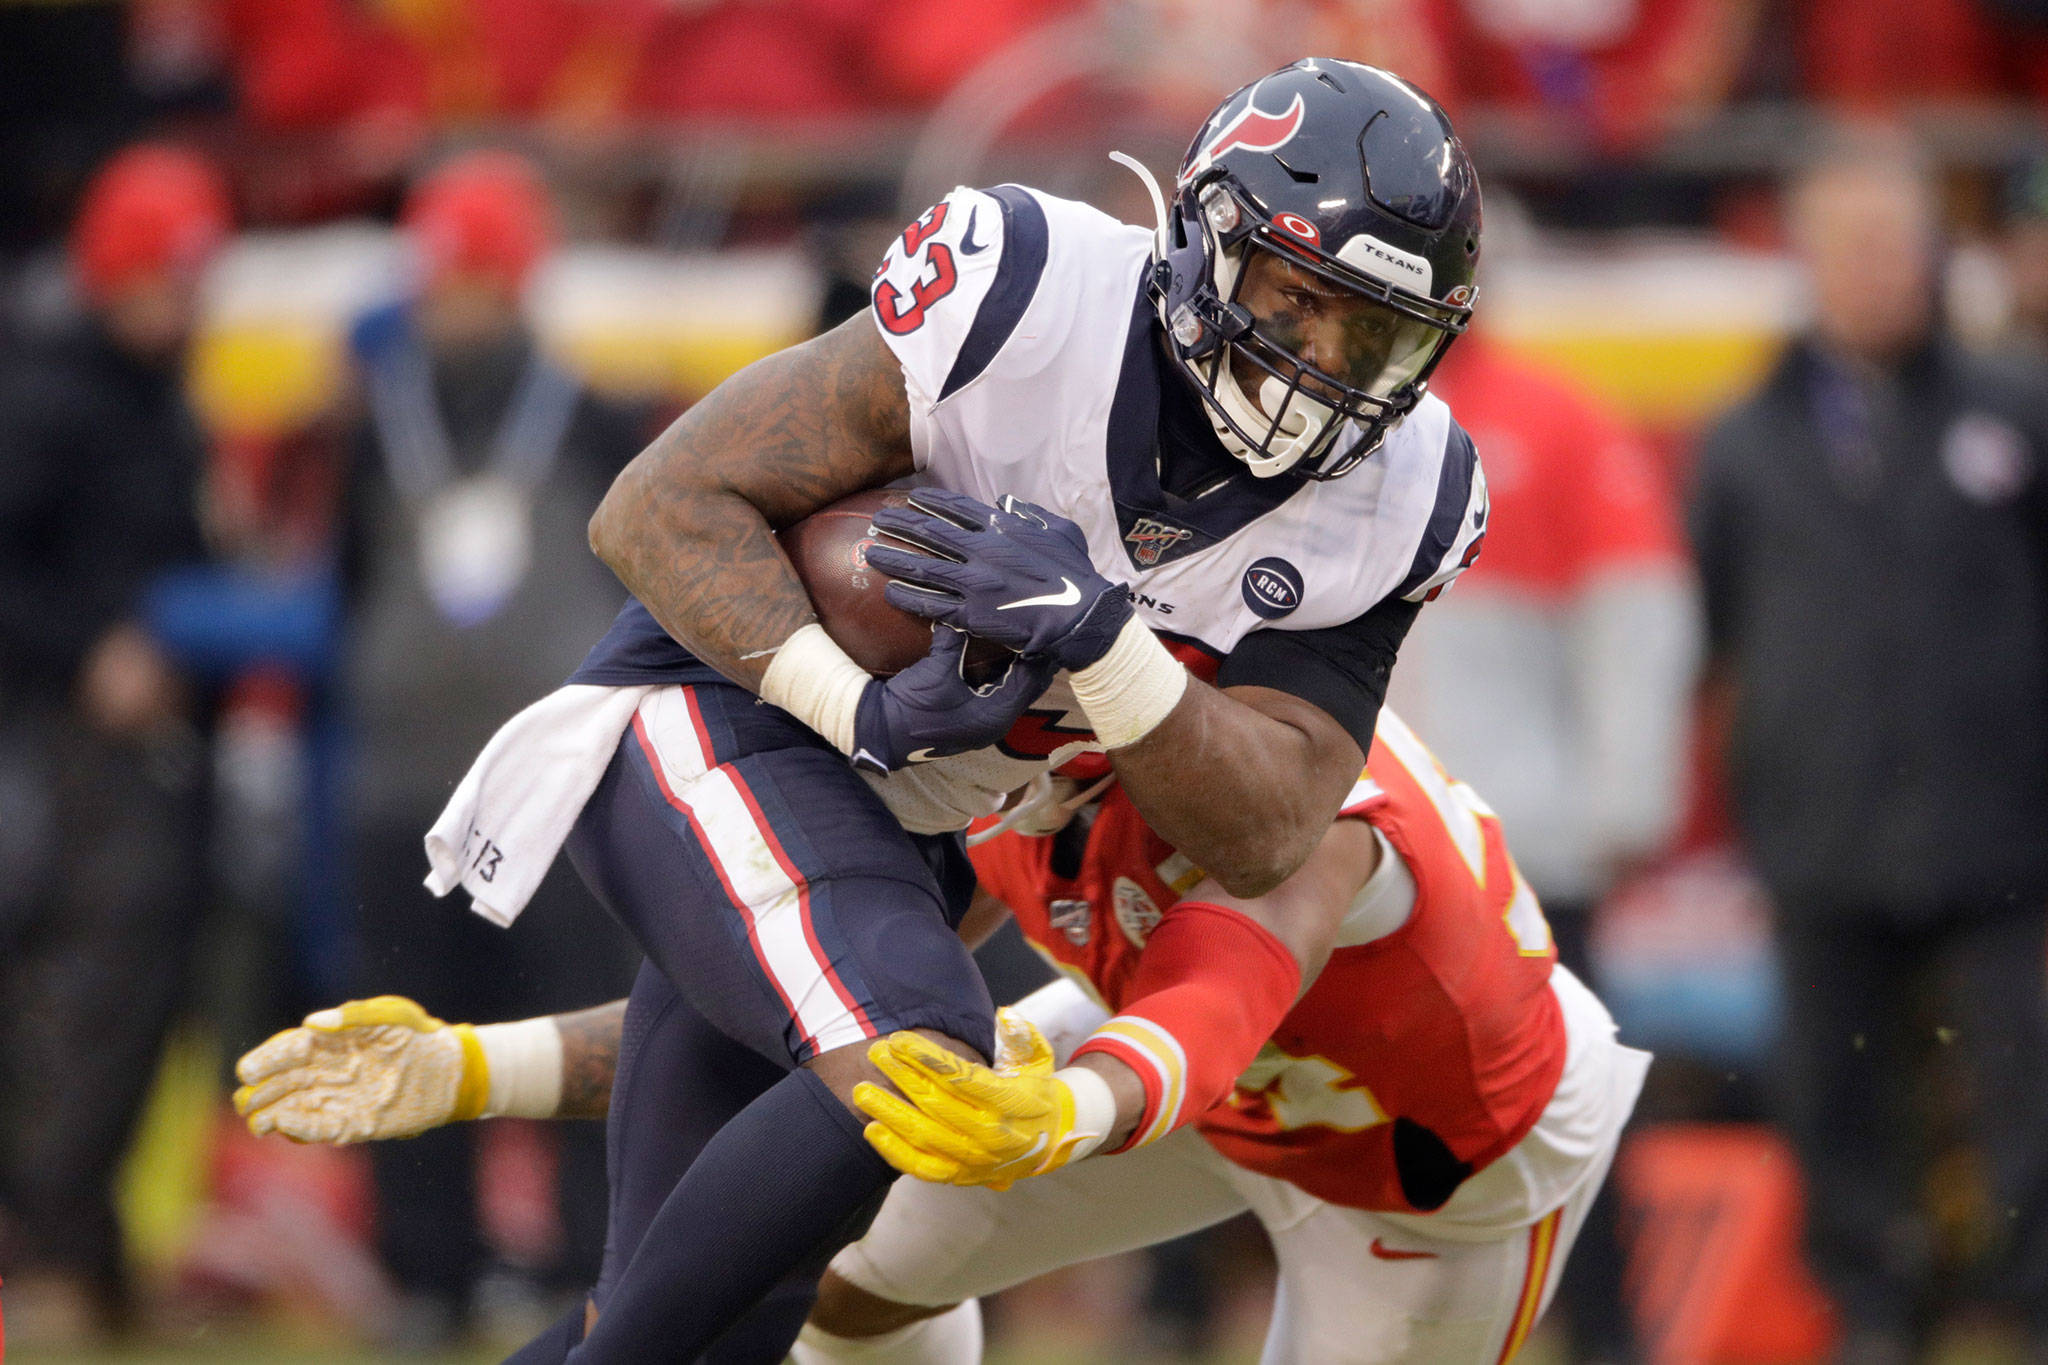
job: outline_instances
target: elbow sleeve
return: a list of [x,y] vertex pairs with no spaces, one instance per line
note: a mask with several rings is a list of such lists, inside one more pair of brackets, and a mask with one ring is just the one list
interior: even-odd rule
[[1300,968],[1284,945],[1265,927],[1237,911],[1206,902],[1182,901],[1171,908],[1151,935],[1126,994],[1126,1004],[1076,1050],[1075,1056],[1097,1051],[1114,1057],[1138,1073],[1146,1095],[1145,1109],[1124,1150],[1152,1142],[1221,1101],[1292,1007],[1300,985]]

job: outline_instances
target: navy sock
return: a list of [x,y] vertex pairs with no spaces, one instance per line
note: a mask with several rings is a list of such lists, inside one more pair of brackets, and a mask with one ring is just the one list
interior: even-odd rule
[[584,1302],[580,1297],[575,1305],[528,1343],[506,1359],[503,1365],[564,1365],[569,1353],[582,1339],[586,1310]]
[[599,1322],[569,1359],[576,1365],[693,1360],[820,1246],[853,1224],[896,1174],[861,1137],[863,1125],[812,1072],[801,1068],[787,1075],[727,1123],[705,1147],[668,1197],[602,1308]]

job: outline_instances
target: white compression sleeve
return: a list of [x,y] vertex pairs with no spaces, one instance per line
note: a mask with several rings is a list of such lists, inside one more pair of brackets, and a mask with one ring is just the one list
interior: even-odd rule
[[1189,679],[1186,670],[1135,616],[1123,626],[1107,654],[1098,662],[1069,676],[1073,692],[1102,744],[1111,751],[1137,743],[1164,721],[1182,697]]
[[760,696],[804,722],[849,756],[855,749],[855,722],[861,696],[872,679],[815,621],[794,631],[777,650],[763,677]]
[[559,1030],[551,1018],[538,1018],[515,1022],[475,1026],[474,1033],[483,1052],[488,1074],[488,1093],[480,1117],[502,1117],[553,1118],[560,1104],[563,1073],[563,1048]]

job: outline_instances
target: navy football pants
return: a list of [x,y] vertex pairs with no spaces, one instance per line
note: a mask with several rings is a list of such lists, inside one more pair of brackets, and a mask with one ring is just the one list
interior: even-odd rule
[[993,1044],[992,1005],[982,980],[954,931],[973,893],[973,873],[958,836],[909,836],[842,756],[790,716],[730,684],[699,684],[665,689],[648,697],[570,838],[568,851],[585,880],[693,1008],[722,1032],[785,1070],[829,1050],[900,1029],[930,1028],[990,1054]]
[[[980,974],[954,931],[973,891],[972,873],[958,838],[908,836],[841,756],[785,714],[731,685],[699,684],[666,689],[646,701],[571,836],[569,853],[592,890],[630,930],[650,960],[635,985],[609,1121],[610,1216],[604,1272],[593,1298],[602,1306],[679,1176],[719,1128],[794,1066],[819,1053],[901,1028],[930,1028],[992,1053],[992,1007]],[[795,1333],[826,1258],[861,1229],[851,1224],[826,1241],[730,1335]],[[755,1358],[737,1341],[735,1359]]]

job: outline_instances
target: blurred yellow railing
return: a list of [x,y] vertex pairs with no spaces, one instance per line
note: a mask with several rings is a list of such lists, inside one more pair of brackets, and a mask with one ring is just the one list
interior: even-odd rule
[[1506,341],[1514,349],[1548,363],[1575,378],[1643,426],[1656,430],[1687,430],[1745,395],[1759,380],[1782,344],[1779,333],[1760,332],[1648,336],[1612,334],[1517,335]]
[[[592,384],[613,391],[676,399],[699,395],[750,361],[806,338],[815,325],[820,280],[803,256],[787,251],[738,251],[685,257],[616,247],[567,250],[545,268],[529,295],[529,310],[545,345]],[[404,268],[386,235],[367,228],[301,234],[273,234],[237,244],[210,284],[209,308],[192,366],[193,391],[204,418],[218,431],[255,435],[275,434],[314,419],[336,399],[347,377],[346,334],[355,316],[403,291]]]
[[[1758,378],[1802,308],[1797,282],[1786,262],[1689,242],[1561,253],[1504,266],[1485,284],[1479,325],[1499,342],[1551,362],[1649,427],[1685,429],[1738,397]],[[698,396],[744,364],[804,338],[814,326],[820,280],[802,256],[774,250],[685,257],[614,248],[588,248],[564,253],[533,290],[532,311],[545,343],[595,386],[674,400]],[[243,249],[225,268],[193,367],[197,401],[217,430],[273,434],[309,420],[334,400],[346,375],[345,331],[354,314],[395,292],[400,274],[386,238],[358,231],[265,240]]]

